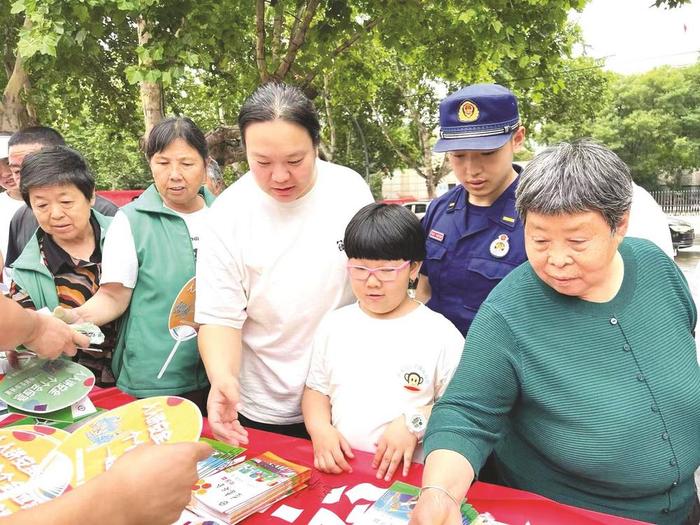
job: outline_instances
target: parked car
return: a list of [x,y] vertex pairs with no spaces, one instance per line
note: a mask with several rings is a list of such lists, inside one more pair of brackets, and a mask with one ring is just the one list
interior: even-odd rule
[[416,215],[420,219],[422,219],[426,212],[429,202],[430,201],[410,201],[412,202],[407,202],[402,205],[406,207]]
[[693,247],[695,236],[694,227],[688,222],[676,217],[669,217],[667,219],[672,239],[672,243],[675,250],[682,248]]

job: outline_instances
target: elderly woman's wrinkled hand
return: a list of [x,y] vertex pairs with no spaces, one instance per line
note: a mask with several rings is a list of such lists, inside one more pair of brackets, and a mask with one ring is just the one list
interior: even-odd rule
[[75,331],[68,325],[64,322],[49,315],[35,314],[37,318],[35,328],[31,338],[25,341],[24,345],[29,349],[34,351],[41,357],[50,359],[54,359],[63,354],[71,356],[75,355],[77,351],[76,347],[88,347],[90,338]]
[[410,517],[409,525],[461,525],[462,521],[461,513],[459,507],[445,494],[440,491],[434,490],[426,490],[419,498],[417,503]]
[[53,316],[62,321],[69,324],[73,324],[77,323],[84,322],[84,319],[80,316],[80,312],[78,308],[73,309],[69,309],[58,306],[53,311]]

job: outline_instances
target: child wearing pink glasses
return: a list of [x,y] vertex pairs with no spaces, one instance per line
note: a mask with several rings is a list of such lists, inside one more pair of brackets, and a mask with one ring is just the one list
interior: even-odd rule
[[411,462],[422,460],[421,442],[433,404],[443,393],[461,357],[464,339],[451,322],[414,299],[408,293],[410,287],[414,287],[425,253],[425,235],[418,219],[407,209],[399,205],[371,204],[361,209],[348,224],[344,238],[345,251],[349,259],[347,266],[352,288],[358,302],[329,313],[320,324],[314,340],[311,364],[302,401],[304,421],[313,443],[315,467],[324,472],[337,473],[352,471],[353,449],[375,453],[372,465],[377,471],[377,478],[391,479],[401,462],[406,476]]

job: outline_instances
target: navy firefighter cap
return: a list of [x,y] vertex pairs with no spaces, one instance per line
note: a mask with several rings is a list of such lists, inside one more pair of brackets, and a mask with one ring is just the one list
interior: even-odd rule
[[439,138],[434,148],[435,153],[461,150],[494,150],[503,146],[520,124],[520,120],[516,98],[511,91],[497,84],[475,84],[461,89],[442,100],[439,107],[440,127]]

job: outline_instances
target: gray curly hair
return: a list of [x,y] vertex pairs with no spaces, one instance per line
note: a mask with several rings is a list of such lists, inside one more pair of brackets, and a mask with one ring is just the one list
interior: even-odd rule
[[547,215],[570,214],[591,211],[599,211],[614,233],[625,213],[629,211],[632,201],[633,183],[628,166],[611,150],[602,144],[589,139],[582,139],[569,143],[561,143],[538,154],[523,170],[516,193],[516,207],[521,217],[526,221],[527,213],[532,212]]

